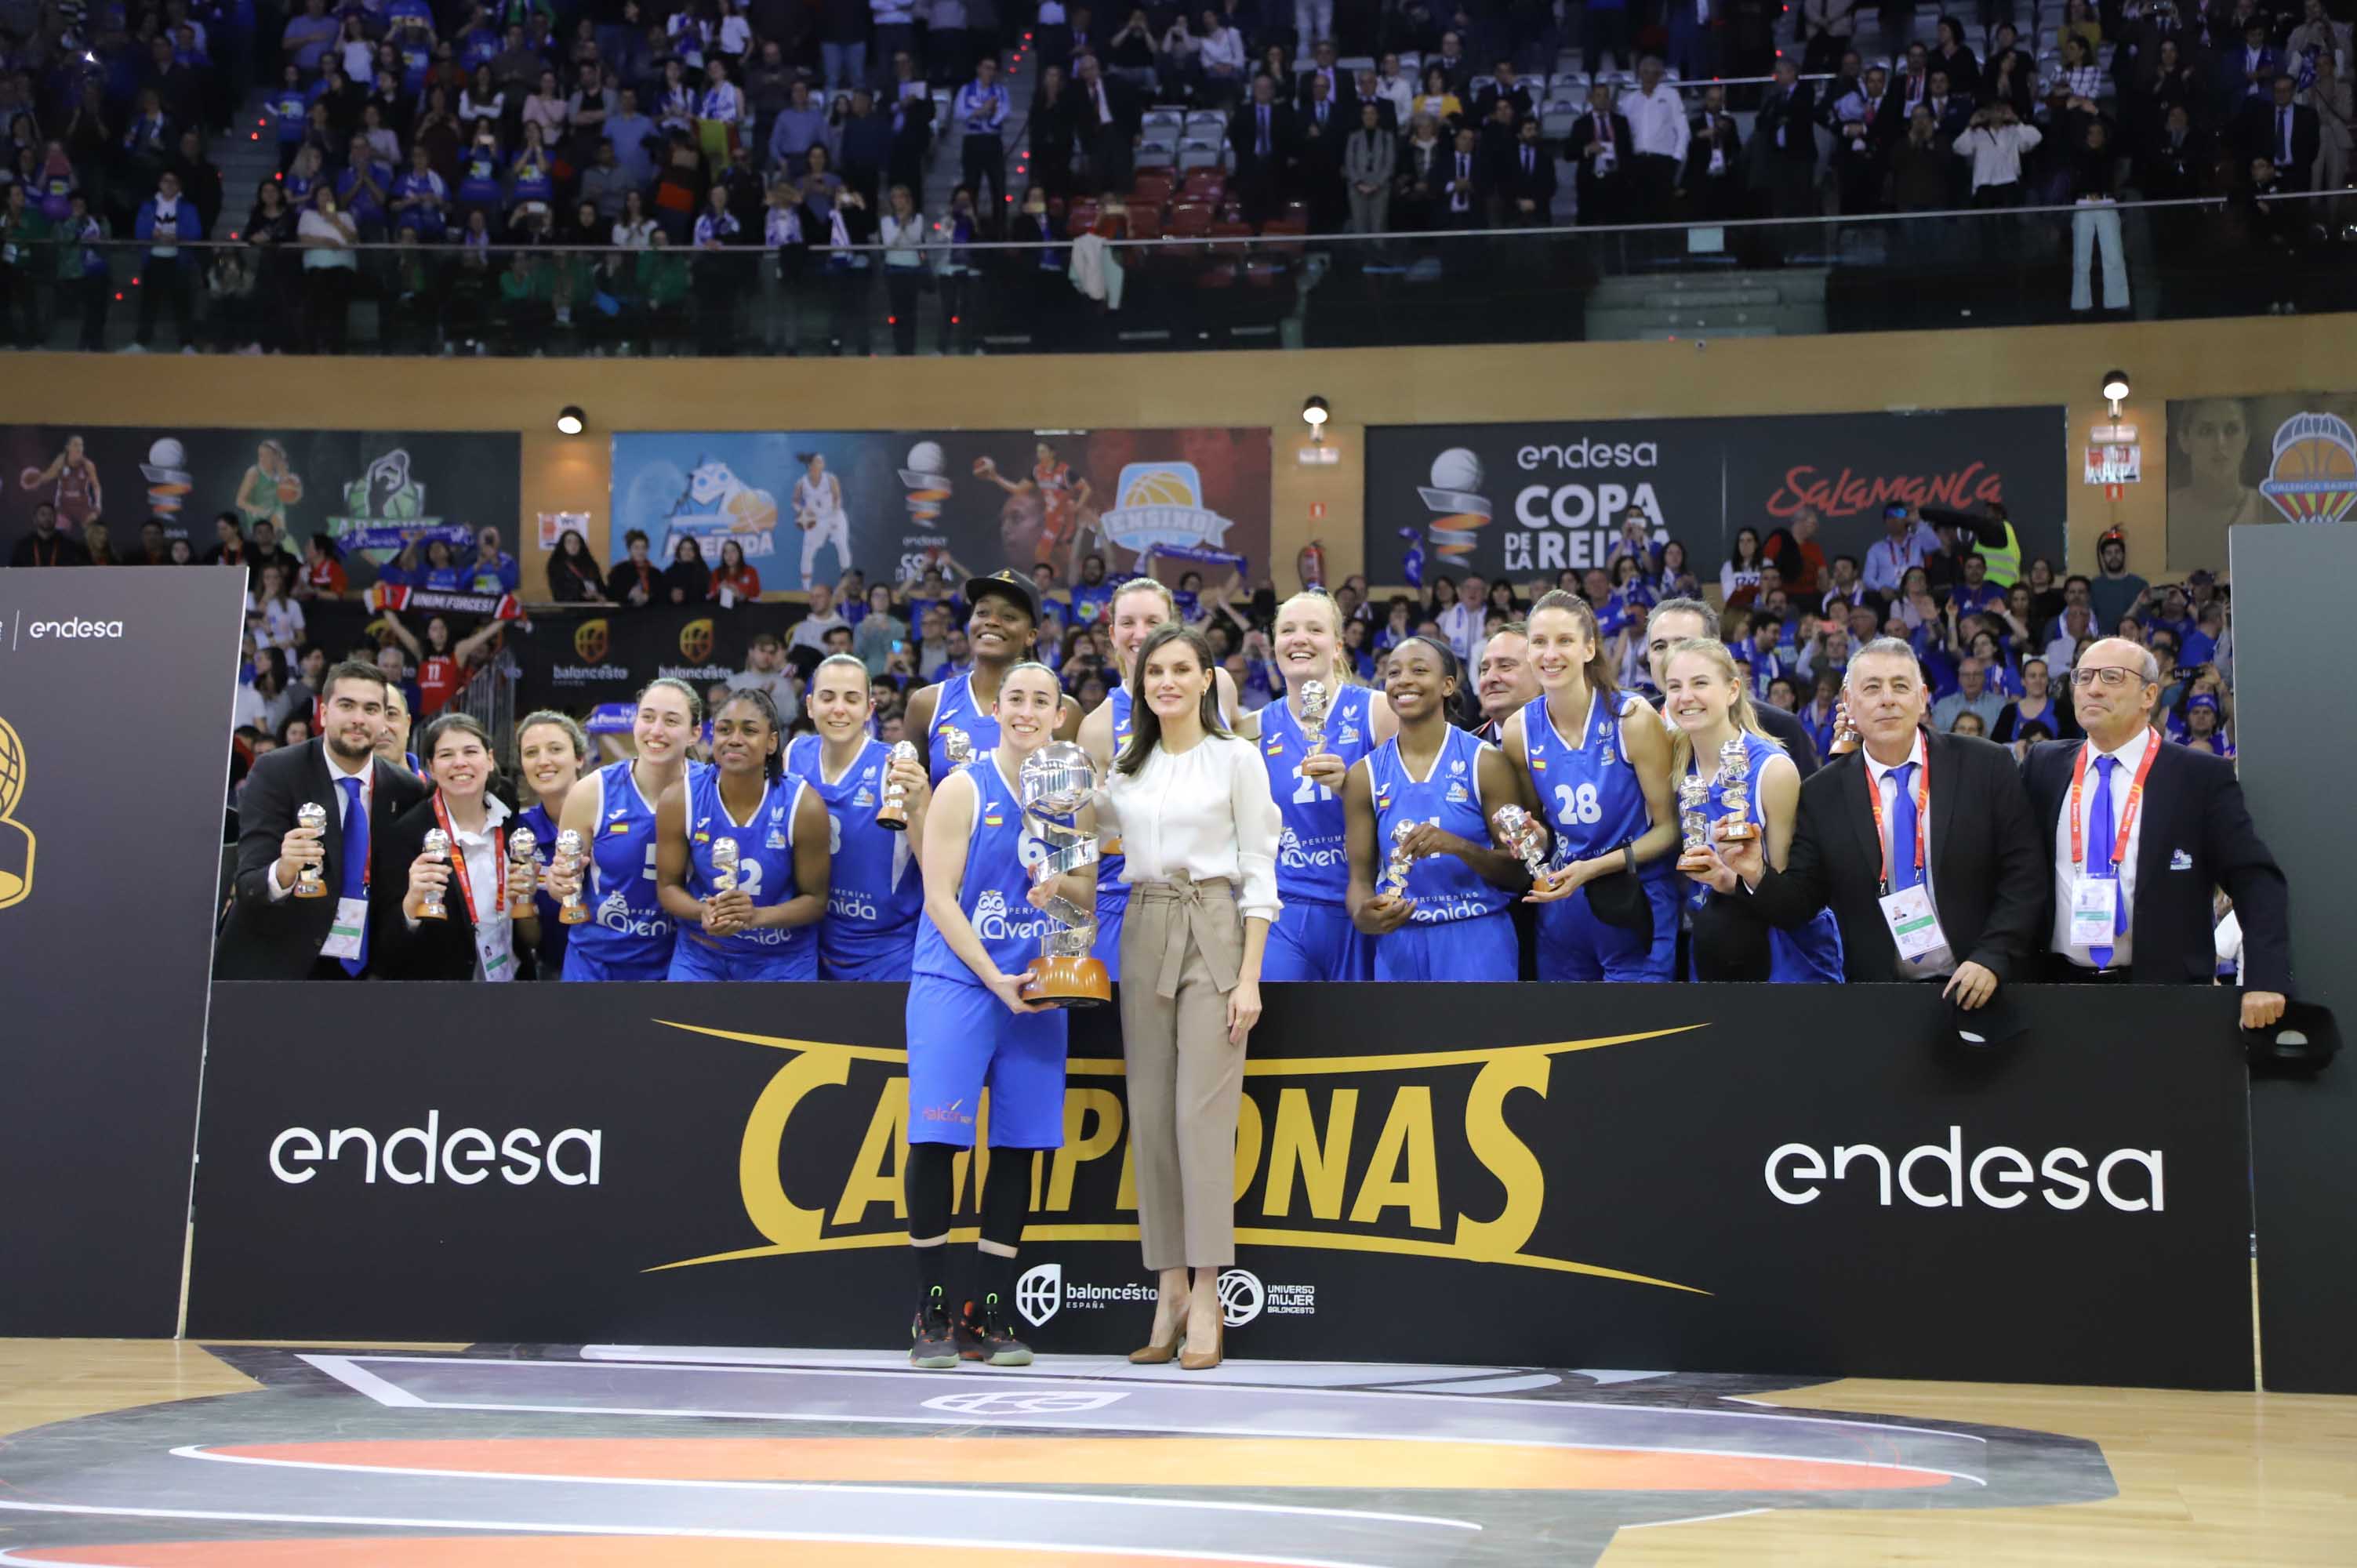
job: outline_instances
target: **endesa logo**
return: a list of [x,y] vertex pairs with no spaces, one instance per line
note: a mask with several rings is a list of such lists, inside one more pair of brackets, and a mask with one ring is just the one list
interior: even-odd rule
[[495,1141],[492,1133],[468,1125],[442,1136],[439,1110],[430,1110],[423,1125],[401,1128],[382,1138],[365,1128],[337,1128],[323,1133],[300,1125],[284,1130],[272,1141],[267,1159],[274,1176],[289,1186],[313,1181],[323,1164],[360,1171],[362,1185],[375,1185],[380,1173],[395,1185],[478,1185],[496,1172],[510,1186],[530,1186],[544,1176],[560,1186],[599,1186],[602,1169],[602,1131],[567,1128],[548,1136],[528,1128],[515,1128]]
[[2037,1158],[2007,1145],[1993,1145],[1966,1157],[1963,1129],[1951,1124],[1944,1144],[1919,1144],[1895,1160],[1878,1144],[1835,1145],[1828,1155],[1806,1143],[1785,1143],[1769,1154],[1763,1175],[1769,1191],[1780,1201],[1799,1207],[1826,1195],[1825,1183],[1849,1181],[1875,1192],[1878,1207],[1894,1208],[1894,1190],[1913,1206],[1925,1208],[1963,1208],[1969,1199],[1989,1208],[2006,1210],[2025,1205],[2033,1190],[2054,1210],[2076,1210],[2087,1205],[2093,1194],[2115,1211],[2159,1213],[2165,1208],[2163,1151],[2119,1148],[2097,1159],[2072,1147],[2058,1147]]
[[118,620],[100,621],[76,618],[47,621],[35,620],[26,623],[26,636],[32,639],[119,639],[124,636],[124,622]]

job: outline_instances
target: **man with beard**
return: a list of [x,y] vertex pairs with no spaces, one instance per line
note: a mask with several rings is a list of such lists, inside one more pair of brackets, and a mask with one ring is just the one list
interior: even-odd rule
[[[374,889],[397,899],[407,884],[407,865],[374,863],[371,851],[394,819],[425,798],[426,788],[414,774],[377,755],[393,692],[384,675],[372,665],[349,660],[326,676],[320,737],[257,759],[239,801],[241,827],[232,906],[216,950],[214,974],[219,979],[337,980],[370,977],[369,907]],[[304,826],[297,811],[307,804],[321,809],[323,826]],[[301,886],[305,867],[317,867],[317,896]]]

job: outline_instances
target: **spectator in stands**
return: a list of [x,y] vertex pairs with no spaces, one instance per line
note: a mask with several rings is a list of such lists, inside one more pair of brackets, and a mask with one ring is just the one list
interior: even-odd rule
[[1835,163],[1840,209],[1846,215],[1873,212],[1881,209],[1891,148],[1900,133],[1897,114],[1889,111],[1886,72],[1878,66],[1867,70],[1857,88],[1833,106],[1836,138]]
[[1632,209],[1626,161],[1632,145],[1628,119],[1614,107],[1614,92],[1609,83],[1598,81],[1590,86],[1587,111],[1574,126],[1566,144],[1568,156],[1576,166],[1577,220],[1582,225],[1609,225],[1627,220]]
[[337,20],[327,14],[326,0],[305,0],[301,15],[289,17],[282,31],[281,45],[289,59],[289,64],[307,79],[318,72],[323,57],[335,45],[342,30]]
[[607,583],[607,598],[619,607],[633,608],[648,607],[662,597],[662,571],[651,564],[650,541],[643,530],[630,529],[625,534],[626,557],[613,567]]
[[1429,114],[1435,121],[1451,127],[1465,115],[1463,103],[1450,85],[1448,73],[1441,64],[1435,62],[1427,66],[1425,71],[1424,91],[1412,101],[1411,114]]
[[2322,146],[2321,121],[2315,108],[2295,102],[2297,82],[2287,72],[2273,78],[2271,101],[2255,97],[2246,99],[2236,115],[2235,133],[2245,160],[2267,159],[2273,165],[2280,188],[2290,192],[2309,190]]
[[175,332],[184,351],[195,351],[189,319],[190,277],[183,266],[180,243],[203,238],[195,204],[184,199],[178,177],[167,169],[159,177],[154,196],[139,209],[134,230],[139,239],[149,242],[144,255],[142,282],[134,350],[144,351],[153,338],[159,306],[169,306]]
[[550,597],[557,603],[602,604],[608,602],[606,585],[579,530],[568,528],[561,532],[547,570]]
[[1247,52],[1244,38],[1223,8],[1202,10],[1197,35],[1196,60],[1200,71],[1198,101],[1210,107],[1220,107],[1235,101],[1243,90],[1247,70]]
[[1494,177],[1502,227],[1549,227],[1557,181],[1554,151],[1542,141],[1540,122],[1534,116],[1520,120],[1512,146],[1505,151]]
[[1487,172],[1478,154],[1476,132],[1469,126],[1458,129],[1453,147],[1443,161],[1437,221],[1441,227],[1470,230],[1481,224],[1488,193]]
[[713,575],[710,596],[725,609],[759,600],[762,590],[759,571],[748,564],[740,541],[732,538],[723,542],[719,566]]
[[1722,220],[1743,216],[1742,140],[1734,118],[1725,109],[1725,89],[1715,82],[1705,89],[1701,107],[1691,119],[1688,152],[1677,191],[1692,215],[1706,220]]
[[447,214],[450,207],[448,188],[439,174],[433,169],[426,147],[422,143],[412,149],[409,169],[393,180],[390,191],[390,209],[393,224],[414,229],[422,242],[439,243],[447,233]]
[[32,532],[18,541],[12,551],[9,564],[12,567],[89,565],[89,555],[81,542],[59,531],[56,506],[46,500],[35,504]]
[[2099,574],[2089,586],[2088,599],[2096,627],[2112,628],[2124,618],[2141,615],[2148,606],[2151,591],[2147,580],[2127,571],[2126,537],[2117,528],[2105,532],[2098,542]]
[[1382,102],[1368,99],[1360,103],[1360,128],[1350,136],[1343,158],[1343,177],[1347,184],[1351,231],[1366,235],[1386,231],[1393,178],[1397,166],[1399,138],[1383,128],[1381,122]]
[[696,539],[683,535],[676,542],[672,561],[662,574],[662,592],[664,602],[673,605],[701,604],[710,596],[711,570],[705,563]]
[[355,134],[349,142],[347,165],[335,182],[336,205],[362,240],[374,241],[384,238],[393,173],[392,166],[378,161],[376,153],[365,135]]
[[503,550],[500,532],[496,526],[485,525],[477,535],[478,554],[461,572],[460,584],[465,592],[485,596],[513,594],[519,590],[520,572],[516,559]]
[[1350,128],[1318,77],[1308,77],[1308,102],[1301,113],[1299,138],[1296,147],[1296,178],[1292,187],[1306,194],[1311,231],[1323,233],[1340,228],[1348,211],[1342,161]]
[[1276,101],[1275,80],[1258,75],[1252,81],[1250,100],[1232,115],[1228,134],[1234,159],[1234,185],[1243,205],[1245,220],[1258,227],[1275,210],[1297,138],[1290,107]]
[[2282,60],[2269,45],[2269,25],[2263,16],[2253,16],[2243,30],[2241,48],[2221,48],[2216,60],[2212,99],[2213,117],[2222,125],[2236,123],[2245,103],[2267,102],[2276,78],[2281,73]]
[[361,239],[354,220],[339,208],[336,193],[323,186],[314,190],[311,205],[300,215],[297,232],[302,250],[306,292],[306,347],[314,353],[342,353],[347,338],[350,299],[357,274],[357,246]]
[[2007,707],[2003,693],[1989,687],[1986,668],[1979,659],[1967,656],[1957,666],[1958,688],[1932,704],[1931,720],[1935,730],[1952,731],[1958,714],[1969,712],[1977,715],[1984,725],[1984,734],[1993,733]]
[[1008,91],[996,81],[998,62],[995,57],[985,56],[975,61],[974,79],[960,89],[955,102],[955,119],[962,132],[961,166],[963,181],[981,199],[986,182],[992,211],[1004,203],[1006,196],[1006,151],[1001,134],[1010,108]]
[[[1956,155],[1971,160],[1971,203],[1977,208],[2004,208],[2022,204],[2022,155],[2038,146],[2043,138],[2037,127],[2021,123],[2014,103],[2007,99],[1975,112],[1955,146]],[[1996,242],[1984,231],[1984,245]]]
[[1688,151],[1690,134],[1683,103],[1675,91],[1663,85],[1663,65],[1658,57],[1648,55],[1639,64],[1637,88],[1622,94],[1617,106],[1630,128],[1631,196],[1636,221],[1659,221],[1668,217],[1668,203]]

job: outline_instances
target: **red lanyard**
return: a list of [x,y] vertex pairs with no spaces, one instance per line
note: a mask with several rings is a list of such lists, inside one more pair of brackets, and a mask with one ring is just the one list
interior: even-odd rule
[[[450,860],[455,876],[471,920],[477,918],[466,856],[460,846],[444,800],[438,792],[433,798],[434,812],[442,829],[451,841]],[[497,872],[498,909],[506,908],[507,864],[505,844],[501,837],[494,833],[494,856]]]
[[[2146,749],[2127,794],[2124,812],[2114,840],[2110,861],[2115,867],[2123,863],[2147,780],[2159,746],[2147,735]],[[2072,864],[2084,872],[2083,825],[2081,811],[2082,789],[2093,743],[2083,743],[2076,758],[2071,800]]]
[[[1915,785],[1916,813],[1915,818],[1914,867],[1920,873],[1925,865],[1926,825],[1928,822],[1928,751],[1927,747],[1925,760],[1919,765]],[[1886,895],[1892,885],[1890,851],[1885,833],[1878,780],[1869,773],[1867,780],[1869,800],[1878,842],[1882,846],[1881,887]]]

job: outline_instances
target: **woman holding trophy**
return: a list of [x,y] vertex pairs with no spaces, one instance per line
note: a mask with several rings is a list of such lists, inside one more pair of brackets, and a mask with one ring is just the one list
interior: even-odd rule
[[1733,872],[1713,848],[1712,834],[1733,840],[1764,836],[1767,861],[1775,870],[1784,870],[1795,825],[1800,785],[1799,772],[1781,745],[1760,729],[1742,672],[1723,643],[1710,638],[1679,641],[1669,650],[1663,671],[1664,713],[1675,730],[1671,741],[1672,777],[1676,779],[1684,847],[1676,865],[1695,882],[1694,979],[1841,983],[1844,974],[1840,937],[1830,910],[1822,909],[1805,925],[1790,930],[1770,927],[1749,911]]
[[[1028,1365],[1032,1354],[1013,1331],[1017,1246],[1027,1218],[1034,1152],[1062,1146],[1066,1029],[1065,1013],[1032,989],[1044,938],[1052,945],[1071,926],[1047,914],[1052,905],[1085,918],[1095,898],[1095,870],[1085,859],[1035,882],[1034,867],[1049,861],[1049,848],[1030,830],[1032,760],[1054,741],[1064,702],[1057,677],[1047,666],[1026,660],[1000,673],[992,716],[996,745],[942,778],[923,817],[923,896],[906,1004],[909,1101],[905,1201],[922,1291],[911,1331],[911,1362],[922,1368],[953,1367],[963,1358],[997,1365]],[[953,1320],[946,1275],[955,1155],[974,1146],[977,1107],[985,1087],[990,1093],[989,1162],[981,1184],[978,1288]],[[1083,802],[1068,834],[1075,842],[1089,835],[1086,758],[1072,748]]]
[[1177,1355],[1188,1370],[1218,1366],[1222,1350],[1218,1275],[1234,1262],[1233,1188],[1234,1148],[1246,1041],[1261,1013],[1259,982],[1269,929],[1280,912],[1275,869],[1281,820],[1253,746],[1222,722],[1211,650],[1200,632],[1172,622],[1157,627],[1138,649],[1129,685],[1131,729],[1099,796],[1105,830],[1122,838],[1130,904],[1122,936],[1124,1050],[1144,1262],[1160,1277],[1150,1343],[1131,1355],[1132,1362],[1165,1363]]
[[1347,823],[1340,795],[1350,767],[1394,738],[1400,726],[1384,694],[1347,681],[1343,671],[1339,607],[1322,589],[1299,592],[1277,607],[1271,644],[1286,689],[1283,699],[1262,709],[1257,717],[1259,751],[1283,822],[1275,875],[1286,917],[1270,934],[1263,978],[1274,981],[1368,981],[1373,972],[1371,944],[1353,924],[1348,908]]
[[577,722],[564,714],[545,709],[527,714],[517,725],[517,757],[522,791],[534,801],[519,813],[509,841],[514,863],[511,877],[511,913],[518,918],[537,918],[539,937],[533,948],[539,980],[560,979],[571,928],[561,919],[559,905],[544,886],[545,874],[555,854],[565,799],[579,779],[588,754],[588,740]]
[[394,820],[385,832],[387,864],[409,863],[408,884],[397,908],[379,908],[375,936],[382,976],[387,979],[507,982],[516,978],[518,950],[528,950],[538,934],[535,918],[511,922],[508,848],[509,807],[487,792],[496,772],[489,733],[478,720],[464,714],[445,714],[429,727],[425,745],[435,793]]
[[818,979],[816,925],[825,912],[830,885],[830,826],[824,803],[801,777],[780,770],[782,725],[771,698],[757,687],[732,695],[713,715],[712,765],[694,768],[666,789],[657,802],[655,869],[659,901],[679,928],[666,978],[671,981],[813,981]]
[[1415,635],[1395,645],[1388,659],[1386,691],[1399,726],[1396,737],[1351,768],[1342,789],[1349,850],[1349,907],[1357,929],[1373,940],[1372,978],[1377,981],[1512,982],[1517,978],[1518,945],[1508,907],[1530,884],[1530,872],[1518,853],[1500,845],[1490,812],[1520,799],[1512,766],[1496,747],[1449,724],[1446,710],[1458,684],[1454,656],[1430,639]]
[[1651,706],[1618,687],[1594,609],[1577,595],[1559,590],[1542,596],[1528,616],[1528,654],[1543,693],[1506,721],[1501,747],[1518,768],[1525,806],[1544,818],[1555,839],[1550,867],[1527,897],[1540,906],[1535,972],[1540,982],[1666,982],[1674,978],[1680,891],[1672,874],[1679,832],[1670,776],[1670,738]]
[[655,806],[667,789],[697,767],[686,755],[702,722],[702,703],[691,686],[673,676],[652,681],[638,696],[631,732],[637,756],[605,766],[583,778],[567,795],[559,819],[558,849],[545,882],[575,929],[566,947],[564,979],[569,982],[660,982],[668,974],[675,936],[673,918],[657,898],[655,863]]
[[868,735],[874,700],[867,667],[855,656],[837,653],[821,660],[813,672],[804,704],[819,733],[794,737],[786,754],[786,771],[803,779],[823,803],[829,822],[830,886],[817,936],[818,978],[832,981],[897,981],[908,977],[924,896],[917,861],[931,790],[916,746],[906,741],[888,746]]

